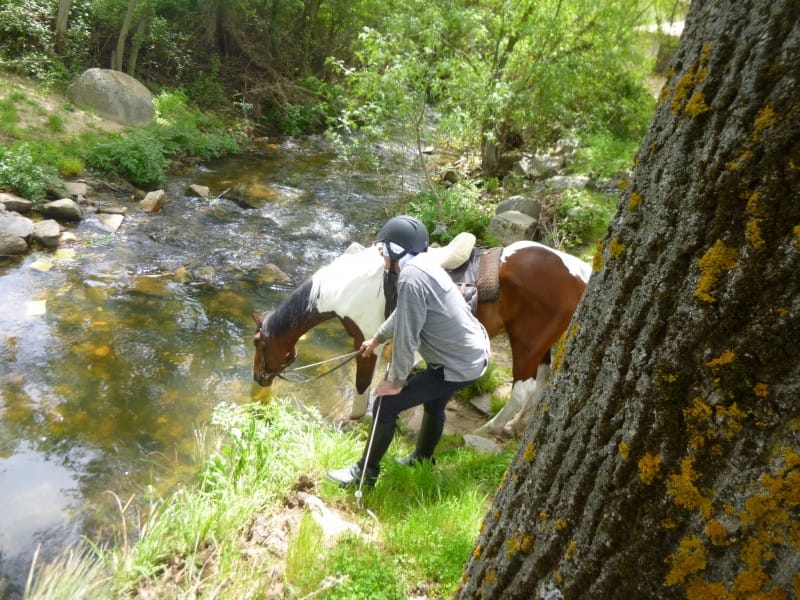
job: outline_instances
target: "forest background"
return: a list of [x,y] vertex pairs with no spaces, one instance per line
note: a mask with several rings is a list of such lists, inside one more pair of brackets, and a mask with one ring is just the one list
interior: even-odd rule
[[[429,2],[410,0],[384,2],[340,0],[7,0],[0,8],[0,66],[61,90],[85,69],[96,66],[122,70],[144,82],[155,95],[158,118],[151,126],[116,136],[88,134],[77,140],[30,140],[14,128],[15,97],[5,99],[0,130],[0,185],[37,200],[60,179],[91,171],[124,178],[145,189],[160,185],[172,162],[236,152],[252,136],[326,133],[343,154],[368,153],[375,138],[409,145],[420,153],[433,146],[466,176],[467,185],[443,198],[433,177],[420,202],[438,202],[438,219],[463,213],[464,196],[475,197],[474,183],[484,192],[502,188],[513,194],[523,183],[514,168],[523,152],[545,152],[562,139],[574,140],[582,146],[578,168],[593,175],[612,177],[627,169],[652,115],[656,89],[648,85],[656,62],[668,57],[676,38],[646,31],[679,19],[688,3],[676,0],[648,0],[513,2],[505,0]],[[478,217],[454,224],[458,228],[480,229],[485,221]],[[596,210],[589,199],[591,218],[607,221],[611,210]],[[57,134],[64,124],[54,115],[49,126]]]

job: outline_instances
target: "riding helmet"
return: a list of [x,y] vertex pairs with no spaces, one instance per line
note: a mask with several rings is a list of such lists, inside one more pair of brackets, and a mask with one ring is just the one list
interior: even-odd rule
[[415,218],[408,215],[401,215],[388,220],[379,233],[377,237],[377,242],[392,242],[404,248],[407,253],[412,254],[418,254],[427,250],[429,238],[427,230],[423,223]]

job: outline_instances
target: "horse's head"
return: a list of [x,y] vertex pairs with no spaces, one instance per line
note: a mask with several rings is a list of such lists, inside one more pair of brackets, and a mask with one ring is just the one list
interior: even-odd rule
[[293,342],[283,339],[279,336],[270,336],[265,325],[269,318],[263,319],[253,313],[256,324],[256,330],[253,336],[253,341],[255,348],[255,355],[253,369],[253,378],[260,386],[270,386],[275,377],[281,374],[296,359],[296,350]]

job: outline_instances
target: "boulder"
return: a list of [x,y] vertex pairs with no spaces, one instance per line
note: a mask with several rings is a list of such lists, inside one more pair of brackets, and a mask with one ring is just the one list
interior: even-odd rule
[[53,248],[58,247],[61,233],[61,228],[57,221],[52,219],[48,219],[34,223],[33,235],[33,239],[42,245],[49,248]]
[[517,211],[530,216],[538,221],[541,211],[541,204],[536,200],[532,198],[520,195],[516,195],[499,202],[494,213],[499,214],[508,211]]
[[565,160],[563,156],[544,155],[540,154],[531,155],[525,154],[517,164],[522,173],[528,178],[533,180],[550,177],[557,174],[564,166]]
[[502,245],[508,245],[516,241],[527,240],[531,240],[535,232],[537,224],[537,220],[530,216],[520,212],[511,210],[503,212],[492,218],[487,229],[488,233],[495,237]]
[[31,201],[6,192],[0,192],[0,204],[4,205],[6,210],[11,211],[15,211],[21,213],[26,213],[31,211],[34,203]]
[[558,175],[549,178],[542,182],[544,188],[559,190],[564,190],[568,189],[579,190],[586,188],[590,184],[591,180],[590,177],[583,175]]
[[25,217],[15,213],[2,213],[0,216],[0,231],[10,235],[29,240],[33,232],[33,221]]
[[204,199],[210,199],[210,191],[209,187],[203,185],[197,184],[191,184],[186,191],[187,195]]
[[96,217],[100,227],[105,231],[112,233],[116,232],[122,224],[124,217],[122,214],[98,213]]
[[86,183],[80,182],[66,182],[66,191],[70,197],[85,197],[88,193],[88,187]]
[[78,221],[82,220],[83,216],[82,210],[76,202],[69,198],[64,198],[43,204],[40,208],[40,212],[43,216],[62,221]]
[[104,118],[123,125],[138,126],[145,125],[154,119],[153,97],[150,91],[141,83],[127,74],[109,69],[91,68],[80,75],[68,88],[67,95],[79,108],[92,111]]
[[146,212],[156,212],[160,211],[166,201],[167,197],[166,193],[162,188],[148,193],[146,195],[138,204],[140,209]]
[[21,254],[27,252],[28,248],[27,242],[22,238],[11,233],[8,233],[0,230],[0,257]]

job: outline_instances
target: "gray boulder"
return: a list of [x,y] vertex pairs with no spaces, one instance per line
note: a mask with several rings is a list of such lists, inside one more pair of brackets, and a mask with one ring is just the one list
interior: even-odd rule
[[120,124],[139,126],[148,124],[154,118],[154,110],[152,94],[143,84],[125,73],[108,69],[92,68],[81,74],[68,88],[67,95],[79,108],[92,111],[102,117]]
[[21,213],[26,213],[31,211],[33,207],[33,202],[10,193],[4,192],[0,192],[0,203],[9,211],[15,211]]
[[78,221],[82,220],[83,216],[82,210],[76,202],[69,198],[64,198],[46,203],[41,206],[40,211],[43,216],[61,221]]
[[33,235],[33,239],[42,245],[49,248],[54,248],[58,246],[61,232],[61,229],[57,221],[51,219],[47,219],[34,224]]
[[569,189],[574,190],[580,190],[585,188],[589,185],[591,181],[590,177],[583,175],[558,175],[549,178],[542,182],[542,187],[557,190],[565,190]]
[[530,216],[518,211],[510,210],[496,215],[491,220],[487,229],[488,233],[495,237],[502,245],[507,245],[516,241],[527,240],[531,240],[535,232],[537,224],[537,220]]
[[117,231],[123,222],[124,216],[121,214],[97,213],[96,218],[101,229],[108,232],[113,233]]
[[28,248],[28,244],[23,238],[7,232],[0,230],[0,257],[21,254],[27,252]]
[[2,213],[0,216],[0,231],[12,236],[18,237],[28,241],[33,233],[33,221],[16,213]]
[[499,202],[494,213],[499,214],[508,211],[517,211],[530,216],[535,219],[539,219],[541,211],[541,204],[536,199],[520,195],[516,195]]

